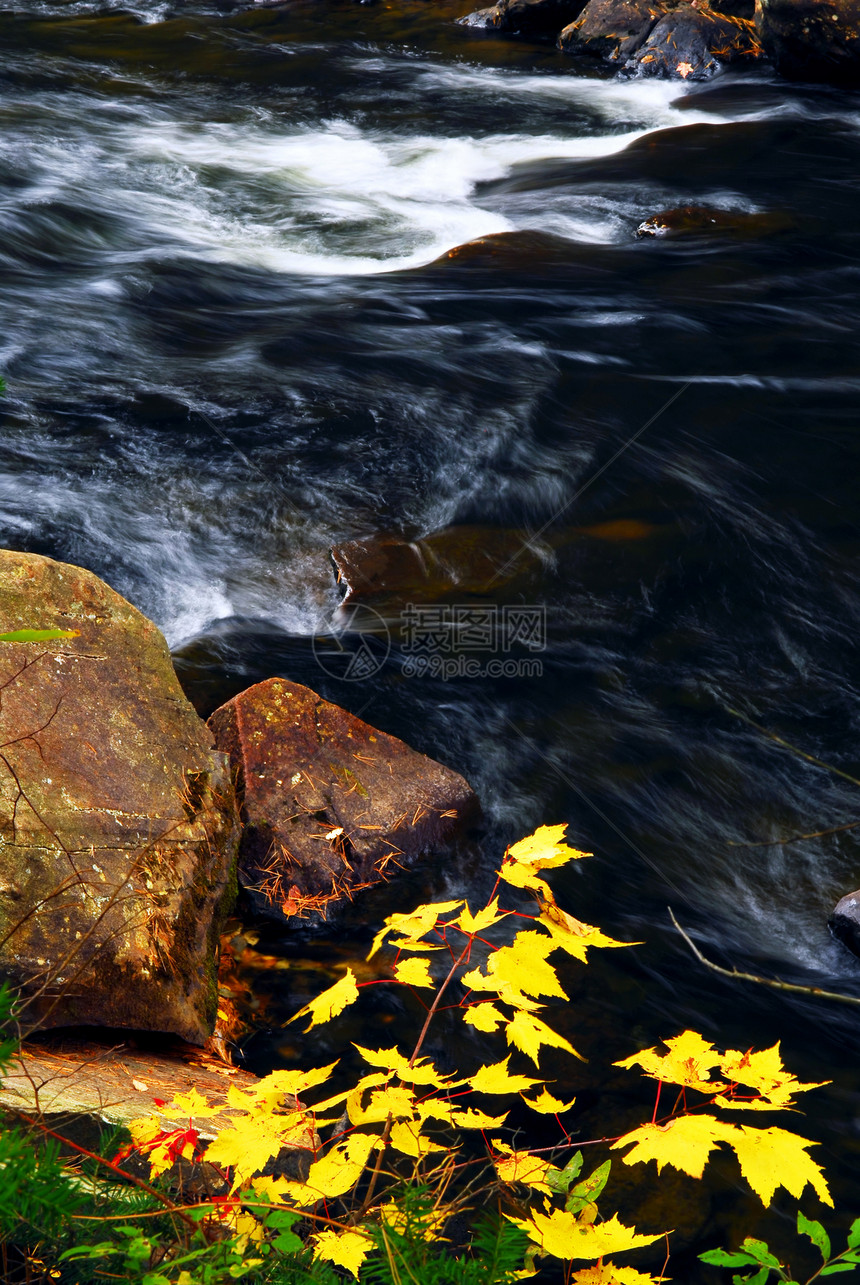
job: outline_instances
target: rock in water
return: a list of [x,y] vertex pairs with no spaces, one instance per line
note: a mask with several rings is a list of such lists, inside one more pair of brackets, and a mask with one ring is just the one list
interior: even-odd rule
[[753,22],[727,16],[694,0],[669,12],[656,24],[645,42],[627,64],[627,69],[644,75],[686,79],[705,79],[725,65],[754,61],[763,55]]
[[781,74],[794,79],[807,79],[854,87],[860,86],[860,0],[756,0],[756,24],[766,53]]
[[50,640],[0,642],[0,974],[23,991],[26,1026],[94,1025],[174,1033],[193,1043],[203,1043],[212,1030],[216,1006],[216,952],[221,915],[232,892],[239,829],[228,765],[179,687],[164,638],[150,621],[90,572],[35,555],[0,550],[0,630],[63,629],[74,636]]
[[796,226],[794,219],[782,211],[750,212],[705,207],[685,206],[662,211],[651,216],[638,225],[635,235],[640,238],[724,236],[747,240],[774,235],[791,230]]
[[276,918],[322,912],[357,889],[388,877],[404,859],[453,840],[480,812],[475,794],[461,776],[327,701],[307,687],[274,677],[247,689],[217,710],[209,720],[218,747],[231,755],[245,822],[238,875],[258,911]]
[[470,14],[460,20],[461,25],[499,30],[508,34],[534,40],[554,39],[560,30],[578,16],[586,0],[500,0],[494,6]]
[[646,0],[589,0],[580,17],[562,30],[558,40],[559,47],[566,53],[594,56],[615,62],[627,60],[639,49],[657,23],[666,13],[669,6],[661,0],[649,4]]
[[860,889],[842,897],[835,907],[833,913],[828,922],[829,927],[834,936],[850,949],[854,954],[860,956]]
[[387,600],[430,602],[461,596],[489,596],[502,594],[513,581],[519,581],[551,558],[551,549],[522,530],[463,525],[446,528],[413,541],[381,533],[346,542],[331,549],[338,583],[344,590],[343,605],[359,601],[372,601],[381,605]]

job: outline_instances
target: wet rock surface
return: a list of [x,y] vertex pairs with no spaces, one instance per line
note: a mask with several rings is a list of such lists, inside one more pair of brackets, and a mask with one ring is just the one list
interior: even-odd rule
[[742,19],[733,18],[700,4],[693,3],[681,6],[665,14],[653,28],[644,44],[627,64],[627,68],[640,74],[665,78],[706,79],[723,66],[743,62],[751,63],[763,56],[753,23]]
[[[389,534],[373,535],[334,547],[331,552],[339,584],[344,591],[343,603],[374,601],[393,596],[406,600],[435,601],[459,595],[493,595],[552,555],[549,548],[530,538],[526,530],[507,530],[476,525],[445,528],[410,542]],[[488,253],[487,245],[475,246],[477,254]]]
[[297,683],[273,678],[251,687],[217,710],[209,720],[218,747],[230,755],[236,774],[244,827],[238,876],[256,911],[272,917],[289,919],[316,911],[325,915],[333,905],[361,888],[389,877],[408,858],[444,845],[463,833],[479,814],[477,799],[466,781],[452,770],[424,756]]
[[856,955],[860,958],[860,889],[842,897],[837,904],[828,922],[832,934]]
[[765,52],[780,73],[790,78],[822,81],[857,88],[860,84],[860,0],[756,0],[756,24]]
[[754,212],[736,211],[694,206],[683,206],[652,215],[637,227],[636,236],[641,238],[725,235],[744,239],[775,235],[795,227],[795,221],[788,214],[778,211]]
[[169,1032],[195,1043],[204,1043],[214,1023],[216,1000],[215,958],[221,914],[230,898],[239,831],[227,760],[213,749],[211,735],[181,692],[161,631],[89,571],[34,555],[0,552],[0,620],[4,629],[63,629],[75,635],[51,641],[0,642],[0,974],[23,991],[25,1026],[95,1025]]
[[624,62],[636,52],[662,17],[668,12],[669,5],[659,0],[653,3],[646,3],[642,0],[589,0],[580,17],[561,31],[558,41],[559,47],[566,53],[587,55],[615,62]]

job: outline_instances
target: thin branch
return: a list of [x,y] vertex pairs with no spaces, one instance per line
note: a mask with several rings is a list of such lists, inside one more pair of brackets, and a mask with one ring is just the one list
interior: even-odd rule
[[860,1005],[860,997],[825,990],[821,988],[785,982],[777,979],[772,979],[733,969],[726,969],[707,959],[700,951],[676,919],[671,907],[667,907],[669,915],[676,929],[699,961],[710,970],[731,979],[749,981],[783,991],[808,995],[854,1005]]
[[849,823],[816,832],[801,834],[778,840],[748,842],[728,841],[727,846],[738,848],[754,848],[772,846],[780,846],[811,839],[815,839],[846,831],[860,826],[860,819]]
[[791,751],[808,762],[820,767],[850,782],[855,785],[860,786],[860,779],[804,751],[794,744],[763,726],[759,724],[740,711],[728,706],[723,706],[726,711],[762,734],[780,746]]

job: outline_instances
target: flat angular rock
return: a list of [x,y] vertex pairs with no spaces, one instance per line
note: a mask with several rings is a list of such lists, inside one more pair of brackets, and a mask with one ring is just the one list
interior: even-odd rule
[[25,1026],[87,1025],[162,1031],[202,1044],[211,1032],[217,1004],[216,952],[222,911],[232,895],[239,828],[227,762],[178,686],[164,637],[150,621],[90,572],[34,555],[0,550],[0,630],[63,629],[74,636],[44,641],[0,642],[0,975],[23,990]]
[[615,62],[623,62],[635,53],[661,18],[666,14],[670,6],[661,0],[589,0],[580,17],[561,32],[558,42],[560,48],[566,53],[592,56]]
[[[91,1039],[64,1035],[25,1043],[9,1063],[0,1086],[0,1112],[32,1114],[69,1140],[91,1148],[98,1145],[103,1125],[127,1127],[132,1121],[155,1116],[164,1132],[188,1128],[189,1116],[170,1105],[175,1096],[197,1090],[214,1110],[212,1114],[195,1116],[194,1125],[202,1151],[223,1130],[231,1127],[241,1112],[226,1100],[231,1087],[249,1093],[261,1082],[257,1076],[233,1066],[227,1066],[186,1045],[157,1051],[121,1044],[108,1047]],[[190,1199],[228,1190],[223,1174],[208,1164],[180,1159],[163,1175],[169,1187]],[[313,1150],[320,1142],[311,1125],[302,1133],[292,1136],[289,1149],[282,1151],[274,1163],[278,1172],[305,1179]],[[148,1159],[134,1154],[121,1161],[122,1170],[148,1180],[151,1168]],[[292,1107],[297,1099],[287,1096],[286,1103]]]
[[766,53],[781,74],[789,78],[821,81],[855,88],[860,86],[860,0],[756,0],[756,25]]
[[719,13],[694,0],[667,13],[655,26],[644,43],[626,65],[627,69],[643,75],[696,80],[708,78],[723,66],[744,62],[752,62],[762,58],[762,48],[752,22]]
[[562,28],[576,18],[584,6],[585,0],[500,0],[496,5],[470,14],[460,20],[462,26],[493,28],[511,35],[534,40],[554,39]]
[[230,755],[236,775],[244,827],[238,875],[256,910],[275,918],[301,916],[315,910],[325,915],[330,906],[356,890],[389,876],[409,857],[447,843],[463,831],[480,813],[475,795],[463,777],[327,701],[306,687],[275,677],[247,689],[216,711],[209,720],[218,747]]

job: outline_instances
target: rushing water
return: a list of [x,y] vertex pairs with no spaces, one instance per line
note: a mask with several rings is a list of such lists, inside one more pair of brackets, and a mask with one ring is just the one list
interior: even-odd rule
[[[566,1014],[568,1033],[593,1062],[566,1074],[592,1112],[624,1110],[626,1082],[606,1080],[606,1061],[688,1024],[739,1048],[783,1038],[787,1062],[805,1079],[834,1078],[803,1122],[851,1213],[860,1119],[856,1009],[721,980],[695,963],[667,920],[667,904],[722,964],[860,994],[860,966],[826,932],[832,902],[860,883],[858,830],[780,843],[857,820],[860,788],[822,763],[859,777],[857,462],[860,99],[843,92],[784,84],[766,72],[722,76],[707,86],[613,81],[550,50],[503,42],[452,25],[465,6],[409,0],[382,7],[337,3],[247,9],[140,2],[133,10],[44,0],[0,13],[0,211],[2,424],[1,543],[73,561],[100,574],[162,625],[202,713],[249,682],[278,672],[306,683],[466,774],[482,797],[489,825],[471,869],[421,873],[431,891],[482,890],[502,845],[544,821],[567,820],[574,841],[598,854],[559,886],[571,911],[640,947],[596,961]],[[541,678],[409,677],[397,632],[386,665],[366,682],[337,681],[318,667],[311,641],[338,602],[327,549],[335,541],[380,531],[414,537],[453,524],[542,530],[544,547],[527,583],[495,586],[494,603],[546,606],[548,636]],[[712,233],[637,241],[633,231],[649,214],[678,205],[712,206],[733,216]],[[699,1216],[701,1246],[759,1215],[729,1186]],[[444,258],[455,245],[499,232],[513,234],[480,254]],[[302,1054],[275,1036],[256,1050],[260,1065]],[[351,950],[348,926],[310,951]],[[821,763],[790,751],[743,720],[771,729]],[[632,524],[603,539],[581,529],[619,520]]]

